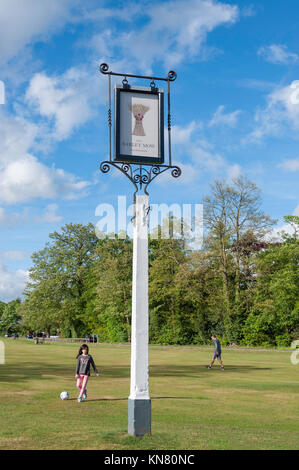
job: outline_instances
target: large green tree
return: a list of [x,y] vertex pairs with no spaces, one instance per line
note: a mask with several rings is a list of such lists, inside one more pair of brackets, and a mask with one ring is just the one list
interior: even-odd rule
[[18,299],[8,302],[4,307],[2,315],[0,321],[0,329],[4,332],[11,333],[15,333],[19,332],[20,328],[20,325],[21,317],[18,312],[18,307],[21,301],[19,298]]
[[[239,342],[243,340],[246,344],[286,344],[297,335],[298,312],[298,218],[289,215],[285,220],[293,227],[294,235],[285,235],[283,241],[277,244],[265,242],[265,234],[274,222],[260,210],[260,193],[256,186],[245,178],[238,178],[229,184],[224,181],[216,181],[205,200],[205,235],[203,249],[191,251],[188,242],[188,228],[184,222],[171,216],[153,231],[149,239],[149,308],[150,342],[172,344],[206,343],[213,332],[220,336],[223,343]],[[102,341],[117,342],[130,341],[131,335],[132,271],[132,240],[128,238],[110,237],[98,240],[93,225],[68,224],[59,231],[51,234],[45,248],[32,255],[33,265],[30,271],[30,279],[25,291],[25,300],[16,309],[17,315],[22,315],[23,328],[50,333],[59,330],[65,335],[84,336],[91,333],[99,333]],[[8,321],[8,312],[3,320]]]
[[79,337],[86,332],[85,318],[87,301],[85,296],[87,277],[91,269],[98,240],[93,225],[72,224],[70,223],[61,228],[60,232],[55,231],[49,235],[50,241],[46,245],[44,249],[32,255],[33,266],[29,274],[30,279],[25,291],[26,298],[21,308],[24,316],[24,322],[30,329],[46,329],[49,333],[50,329],[61,329],[65,334]]
[[0,319],[1,321],[1,317],[2,315],[6,304],[4,302],[0,301]]
[[239,339],[240,325],[248,314],[249,302],[246,286],[248,281],[254,274],[254,265],[249,262],[248,250],[244,250],[244,244],[252,247],[261,243],[275,221],[261,211],[261,200],[260,191],[255,184],[244,177],[237,177],[229,184],[225,181],[216,181],[211,187],[210,194],[204,198],[204,221],[206,230],[205,243],[205,249],[211,259],[211,266],[218,271],[214,275],[218,276],[221,284],[215,293],[217,298],[216,302],[222,307],[222,320],[226,336],[230,341]]
[[93,273],[93,280],[96,280],[96,298],[93,303],[98,316],[94,320],[98,325],[99,333],[103,340],[110,342],[117,342],[130,341],[131,323],[132,274],[132,241],[128,237],[120,240],[116,234],[114,238],[106,238],[99,241],[96,252],[97,259],[94,266]]
[[186,342],[186,336],[188,336],[188,318],[181,304],[180,288],[178,278],[180,270],[186,268],[186,255],[183,240],[171,239],[158,239],[150,241],[149,292],[150,326],[150,340],[153,342],[159,342],[168,344]]
[[284,234],[282,243],[277,243],[270,245],[268,249],[260,253],[257,258],[257,284],[255,289],[253,305],[244,327],[244,342],[248,344],[259,345],[263,344],[268,345],[273,345],[290,346],[292,340],[297,339],[299,332],[299,242],[298,234],[299,232],[299,217],[291,216],[287,216],[285,221],[291,223],[297,228],[293,235]]

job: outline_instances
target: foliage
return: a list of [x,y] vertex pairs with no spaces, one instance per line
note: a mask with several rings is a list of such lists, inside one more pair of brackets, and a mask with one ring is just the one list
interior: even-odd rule
[[115,239],[106,238],[98,241],[98,245],[96,250],[97,258],[93,271],[96,279],[95,289],[96,297],[94,306],[97,314],[95,321],[97,321],[100,335],[103,341],[116,342],[130,341],[131,301],[132,279],[132,241],[128,238],[120,240],[116,234]]
[[30,279],[25,292],[26,298],[19,310],[24,319],[24,323],[32,330],[46,330],[48,334],[53,330],[63,330],[66,334],[78,337],[86,331],[85,320],[84,316],[87,303],[85,293],[86,279],[92,266],[97,240],[92,223],[85,226],[79,224],[68,224],[62,228],[60,233],[56,232],[49,234],[50,241],[44,249],[32,255],[33,266],[29,272]]
[[4,303],[4,302],[0,301],[0,321],[2,316],[5,306],[7,305]]
[[[286,215],[285,220],[293,229],[293,234],[284,233],[279,242],[271,241],[269,234],[273,221],[260,210],[260,192],[256,186],[245,178],[237,178],[230,186],[224,181],[216,181],[209,195],[205,197],[205,232],[203,249],[190,251],[186,231],[184,239],[176,236],[182,232],[183,221],[171,217],[155,229],[149,239],[149,337],[152,344],[205,344],[210,342],[211,334],[216,334],[224,345],[232,343],[254,345],[288,346],[298,335],[299,314],[298,247],[299,217]],[[34,331],[45,331],[48,335],[59,332],[64,336],[83,337],[88,334],[99,334],[101,342],[130,342],[131,336],[132,270],[132,240],[128,238],[110,237],[97,239],[93,225],[68,224],[59,231],[49,235],[50,240],[43,250],[33,254],[29,282],[26,287],[24,301],[13,306],[0,303],[1,328],[13,330],[22,316],[22,328]],[[167,229],[169,237],[164,239]]]
[[[272,245],[259,256],[257,263],[257,285],[255,291],[253,306],[244,326],[244,342],[250,344],[259,344],[285,346],[289,346],[292,340],[296,338],[299,321],[299,275],[298,271],[299,259],[299,241],[296,230],[293,236],[284,235],[284,242],[280,245]],[[286,221],[291,220],[286,217]],[[297,218],[297,228],[299,219]]]
[[20,329],[20,325],[21,317],[18,313],[18,306],[22,300],[18,299],[12,301],[6,304],[3,309],[0,321],[0,331],[12,334],[13,333],[18,333]]

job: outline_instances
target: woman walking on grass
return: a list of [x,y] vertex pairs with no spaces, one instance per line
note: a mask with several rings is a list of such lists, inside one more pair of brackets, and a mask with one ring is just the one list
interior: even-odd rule
[[99,374],[92,357],[89,353],[89,349],[87,345],[83,344],[80,348],[78,353],[76,357],[77,359],[76,371],[77,387],[80,391],[79,396],[77,400],[78,402],[82,402],[82,398],[85,399],[87,398],[87,392],[86,387],[90,374],[90,364],[91,364],[97,377]]

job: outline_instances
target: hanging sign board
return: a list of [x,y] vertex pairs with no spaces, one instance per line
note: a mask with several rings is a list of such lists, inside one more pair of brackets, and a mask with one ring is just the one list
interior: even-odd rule
[[135,163],[162,164],[164,161],[164,90],[155,88],[115,85],[115,112],[114,135],[114,160]]

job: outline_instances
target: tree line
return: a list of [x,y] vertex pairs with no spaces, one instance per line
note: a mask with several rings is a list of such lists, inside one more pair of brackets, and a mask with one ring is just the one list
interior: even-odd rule
[[[271,230],[275,221],[261,211],[261,193],[254,183],[243,177],[239,177],[229,184],[224,181],[217,181],[211,186],[210,193],[203,199],[204,211],[204,243],[200,250],[189,250],[184,238],[149,238],[149,328],[150,342],[160,344],[206,344],[210,339],[211,333],[217,334],[224,344],[238,344],[258,346],[290,346],[292,340],[299,338],[299,279],[298,275],[299,245],[298,235],[299,217],[286,215],[285,222],[294,228],[292,235],[284,234],[279,242],[271,241]],[[49,335],[60,331],[63,337],[83,337],[88,334],[99,334],[101,342],[126,342],[131,340],[132,241],[129,237],[121,239],[115,234],[114,238],[97,239],[94,225],[68,224],[51,234],[45,248],[32,255],[32,265],[23,300],[18,299],[7,304],[0,303],[0,331],[44,331]],[[161,227],[156,227],[157,235],[161,234]],[[173,233],[175,225],[172,218]]]

